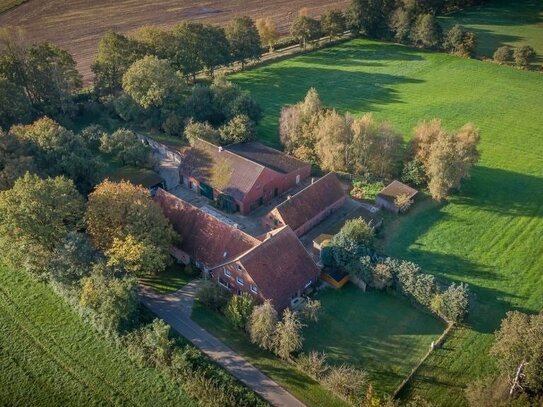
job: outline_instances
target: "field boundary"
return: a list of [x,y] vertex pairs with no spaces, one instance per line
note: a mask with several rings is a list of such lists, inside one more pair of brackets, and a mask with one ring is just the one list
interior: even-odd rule
[[441,335],[434,343],[431,347],[419,362],[411,371],[409,375],[403,380],[393,393],[392,396],[393,399],[396,399],[398,395],[409,382],[418,370],[424,363],[427,359],[433,352],[437,348],[441,347],[445,341],[446,338],[452,329],[456,325],[453,323],[449,323],[445,330]]

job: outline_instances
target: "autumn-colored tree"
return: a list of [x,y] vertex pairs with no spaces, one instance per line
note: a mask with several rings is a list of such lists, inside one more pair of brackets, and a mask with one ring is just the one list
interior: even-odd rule
[[275,43],[279,37],[279,35],[274,22],[270,17],[265,18],[261,18],[256,20],[256,25],[262,44],[267,46],[269,48],[269,52],[273,52],[273,50]]
[[[128,270],[140,274],[150,274],[163,271],[170,260],[169,253],[170,246],[177,236],[158,205],[153,202],[148,190],[124,181],[117,183],[106,180],[99,185],[89,197],[86,215],[87,230],[95,246],[110,255],[110,262],[115,265],[123,266]],[[152,261],[148,261],[144,256],[151,256]],[[137,252],[144,252],[139,256]]]
[[351,133],[345,116],[341,115],[334,110],[330,110],[324,114],[315,130],[316,146],[316,154],[319,160],[320,167],[324,170],[331,171],[345,171],[348,169],[349,157],[349,147],[351,139]]
[[411,148],[415,159],[426,167],[428,167],[432,144],[440,137],[442,137],[446,132],[439,119],[434,119],[430,121],[422,121],[414,128],[411,143]]
[[299,43],[302,48],[306,48],[307,43],[318,39],[321,35],[321,26],[319,21],[306,15],[298,15],[293,22],[291,28],[291,34]]
[[321,24],[322,32],[330,37],[330,41],[335,37],[342,35],[346,28],[346,24],[345,17],[341,10],[330,10],[324,13],[321,17]]
[[37,176],[27,173],[16,181],[12,189],[0,192],[0,251],[3,261],[16,268],[20,267],[33,272],[41,273],[45,272],[55,249],[68,233],[81,228],[84,209],[84,203],[83,198],[77,191],[72,181],[62,177],[42,179]]
[[434,48],[439,46],[442,42],[442,35],[443,35],[441,26],[435,16],[431,14],[422,14],[417,17],[411,33],[411,38],[415,45],[424,48]]

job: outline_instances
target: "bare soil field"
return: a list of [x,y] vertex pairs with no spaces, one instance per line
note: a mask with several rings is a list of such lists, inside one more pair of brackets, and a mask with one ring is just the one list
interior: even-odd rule
[[84,0],[31,0],[0,15],[0,26],[12,25],[22,27],[26,33],[26,41],[30,43],[46,40],[50,41],[66,49],[73,54],[87,83],[93,78],[90,68],[95,56],[98,42],[103,33],[108,30],[126,33],[146,24],[154,24],[169,28],[184,20],[208,22],[224,25],[232,18],[239,15],[247,15],[253,18],[270,17],[274,20],[279,31],[283,34],[287,34],[291,22],[301,8],[307,7],[309,15],[318,16],[330,8],[345,8],[350,0],[275,0],[271,1],[257,0],[197,0],[193,1],[185,0],[96,0],[92,1]]

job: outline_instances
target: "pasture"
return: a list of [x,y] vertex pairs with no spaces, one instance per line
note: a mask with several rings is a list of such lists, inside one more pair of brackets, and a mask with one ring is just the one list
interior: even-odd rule
[[505,0],[493,0],[486,4],[470,8],[465,11],[439,18],[446,29],[457,23],[476,33],[477,41],[476,55],[491,58],[494,52],[498,47],[506,45],[514,47],[529,45],[533,47],[539,56],[537,61],[540,65],[543,61],[543,2],[536,0],[520,0],[512,2]]
[[83,0],[65,0],[52,2],[48,0],[30,0],[25,3],[0,15],[0,26],[11,25],[22,27],[26,33],[26,42],[31,43],[48,40],[68,50],[74,57],[86,83],[90,83],[92,79],[91,65],[94,60],[101,35],[108,30],[124,33],[132,31],[143,25],[152,24],[167,27],[171,27],[185,20],[219,24],[224,25],[235,16],[246,15],[255,19],[263,17],[271,17],[282,34],[287,34],[292,20],[301,8],[307,7],[310,15],[317,16],[330,8],[345,8],[350,0],[314,0],[309,3],[303,0],[275,0],[271,3],[258,0],[238,0],[225,2],[220,0],[181,2],[177,0],[160,1],[156,0],[120,0],[116,1],[100,0],[93,1]]
[[165,377],[157,370],[139,367],[130,361],[129,356],[93,330],[65,303],[45,285],[31,280],[27,275],[0,267],[0,372],[0,404],[12,406],[51,406],[56,405],[71,406],[136,405],[142,406],[165,405],[197,406],[180,389],[179,385]]
[[464,385],[493,368],[487,353],[493,334],[507,310],[515,309],[534,313],[543,307],[543,157],[542,127],[543,77],[540,73],[521,71],[508,67],[364,39],[357,39],[343,44],[272,64],[230,78],[253,94],[264,109],[265,117],[258,129],[260,140],[278,147],[277,122],[281,106],[301,100],[310,86],[317,89],[325,105],[357,115],[371,111],[377,118],[391,121],[408,139],[412,128],[421,120],[439,117],[447,128],[455,129],[470,121],[481,129],[481,160],[460,192],[444,203],[420,202],[408,216],[401,217],[387,227],[382,247],[390,255],[415,261],[426,271],[445,281],[468,282],[473,294],[474,305],[466,327],[455,331],[451,340],[428,360],[407,390],[405,396],[417,394],[439,404],[462,404]]

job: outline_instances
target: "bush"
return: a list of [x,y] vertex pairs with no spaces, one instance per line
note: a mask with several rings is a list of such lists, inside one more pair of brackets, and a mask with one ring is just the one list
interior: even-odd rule
[[407,212],[414,202],[408,195],[404,194],[400,194],[395,198],[394,202],[395,206],[399,209],[400,213],[404,213]]
[[226,307],[225,312],[226,317],[232,325],[239,329],[245,329],[255,305],[255,301],[251,295],[247,293],[242,293],[241,295],[237,295],[231,296]]
[[377,263],[373,268],[373,277],[371,282],[371,286],[379,290],[382,290],[392,285],[393,277],[390,266],[385,263]]
[[275,353],[281,358],[285,360],[290,360],[292,354],[302,349],[303,341],[302,331],[303,325],[298,318],[297,314],[292,312],[288,307],[283,313],[283,319],[277,323],[274,335],[273,348]]
[[402,182],[415,186],[419,186],[423,185],[427,183],[427,178],[423,163],[416,160],[411,160],[405,164],[403,169],[401,178]]
[[149,324],[131,333],[124,338],[124,342],[131,356],[142,365],[149,364],[155,367],[165,368],[170,364],[174,347],[174,342],[170,337],[170,326],[160,319],[155,319]]
[[203,280],[197,293],[197,299],[203,304],[209,308],[217,311],[221,311],[227,304],[231,293],[220,287],[214,282],[210,280]]
[[308,298],[303,305],[300,313],[303,319],[307,322],[317,322],[319,313],[321,308],[321,304],[320,301]]
[[297,365],[300,370],[305,373],[309,375],[316,380],[321,380],[329,369],[329,367],[326,361],[327,358],[325,353],[320,353],[312,350],[309,354],[302,354],[298,357],[297,361]]
[[354,404],[359,404],[365,394],[365,389],[367,385],[367,373],[348,365],[344,364],[330,368],[328,373],[324,378],[323,385],[338,395],[345,400]]
[[237,115],[219,129],[220,137],[222,144],[238,143],[250,141],[254,139],[255,135],[255,129],[254,122],[250,120],[247,115]]
[[467,315],[469,303],[469,295],[468,286],[462,283],[458,285],[453,283],[443,293],[436,296],[433,298],[431,306],[432,310],[440,315],[447,320],[453,322],[460,322]]
[[516,66],[522,68],[528,68],[535,59],[536,53],[532,47],[528,46],[524,46],[520,48],[516,48],[513,52],[513,56]]
[[493,55],[493,60],[498,63],[500,64],[504,64],[512,60],[512,51],[510,47],[506,46],[502,46],[502,47],[497,48]]

